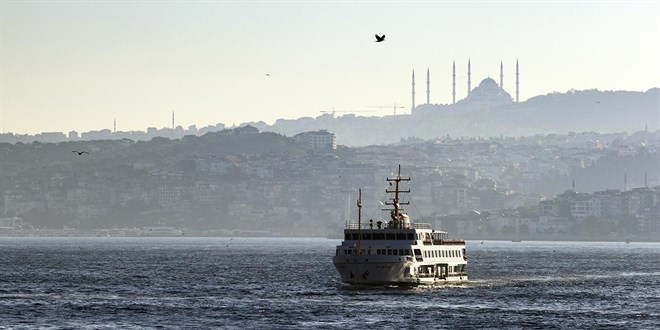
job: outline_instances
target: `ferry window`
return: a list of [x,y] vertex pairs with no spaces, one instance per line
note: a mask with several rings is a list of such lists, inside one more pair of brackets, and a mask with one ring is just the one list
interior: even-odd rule
[[405,254],[407,255],[411,255],[410,252],[410,250],[409,249],[405,249]]
[[339,255],[340,253],[340,249],[337,249],[336,251],[336,255]]
[[421,250],[419,249],[414,249],[414,254],[417,256],[421,256]]
[[397,233],[396,235],[396,239],[399,240],[406,240],[406,234],[404,233]]
[[384,238],[384,234],[382,233],[377,233],[373,234],[373,239],[376,240],[383,240]]
[[399,249],[399,255],[404,255],[404,249]]
[[371,240],[372,235],[368,233],[364,233],[366,234],[362,234],[362,239],[365,240]]
[[386,236],[386,240],[395,240],[395,234],[393,233],[387,233]]
[[407,240],[414,240],[415,238],[414,239],[414,234],[412,233],[407,233]]
[[393,249],[392,251],[393,253],[391,254],[395,255],[398,255],[398,250],[397,249]]
[[392,255],[392,250],[391,249],[387,249],[387,255]]
[[350,240],[351,238],[351,234],[349,233],[345,233],[345,235],[344,239],[346,240]]

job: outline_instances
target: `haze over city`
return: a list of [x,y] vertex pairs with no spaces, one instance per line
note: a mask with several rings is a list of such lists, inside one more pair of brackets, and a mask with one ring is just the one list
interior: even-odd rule
[[[116,118],[118,130],[144,130],[148,127],[170,127],[172,110],[176,112],[177,125],[237,124],[252,121],[272,122],[279,118],[317,117],[321,111],[374,111],[362,115],[391,115],[391,109],[367,107],[400,104],[402,113],[410,113],[411,70],[417,73],[417,104],[423,103],[427,67],[431,75],[431,103],[451,103],[451,62],[456,61],[457,100],[466,97],[467,63],[470,59],[473,87],[487,76],[499,80],[500,61],[504,68],[504,89],[513,95],[516,59],[520,62],[520,101],[550,92],[587,89],[644,91],[660,85],[660,3],[653,1],[617,2],[427,2],[406,3],[256,2],[142,2],[138,3],[3,1],[0,5],[0,131],[27,134],[49,131],[84,131],[111,128]],[[385,42],[375,43],[374,34],[386,34]]]

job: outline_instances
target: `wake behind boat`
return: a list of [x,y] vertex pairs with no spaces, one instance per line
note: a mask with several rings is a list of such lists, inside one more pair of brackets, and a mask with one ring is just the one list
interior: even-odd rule
[[358,210],[358,222],[347,223],[344,232],[344,240],[336,249],[336,254],[333,258],[333,263],[340,274],[343,282],[353,284],[384,285],[414,285],[464,282],[468,280],[466,247],[464,240],[449,240],[447,232],[432,229],[431,224],[412,222],[401,206],[410,202],[400,202],[400,194],[410,192],[410,190],[400,190],[400,184],[411,180],[401,177],[401,166],[395,178],[386,178],[390,183],[394,182],[395,190],[385,190],[395,196],[385,204],[393,207],[383,211],[390,211],[391,220],[387,223],[380,221],[376,222],[375,228],[372,220],[366,227],[361,220],[361,192],[357,202]]

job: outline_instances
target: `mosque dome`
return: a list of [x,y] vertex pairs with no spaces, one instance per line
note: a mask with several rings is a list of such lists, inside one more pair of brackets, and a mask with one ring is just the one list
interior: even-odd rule
[[514,102],[510,94],[509,94],[497,84],[497,82],[491,78],[486,78],[474,89],[470,92],[465,100],[466,100],[472,103],[477,102],[489,104],[505,104]]

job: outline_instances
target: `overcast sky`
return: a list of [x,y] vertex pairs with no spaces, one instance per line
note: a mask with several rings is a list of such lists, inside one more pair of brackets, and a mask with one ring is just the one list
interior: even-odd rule
[[[488,76],[499,82],[500,60],[504,65],[504,88],[515,98],[515,61],[520,61],[520,101],[533,96],[576,89],[622,90],[643,91],[660,86],[660,1],[623,1],[619,2],[519,1],[332,2],[160,1],[0,1],[0,131],[26,134],[55,131],[112,129],[113,118],[117,120],[117,130],[144,130],[148,127],[171,127],[171,113],[174,109],[176,125],[201,127],[221,123],[228,125],[261,120],[270,124],[277,118],[317,117],[321,111],[376,111],[359,115],[389,115],[393,109],[367,107],[395,104],[406,107],[398,112],[411,112],[411,71],[416,73],[417,104],[426,103],[426,68],[431,71],[431,103],[451,103],[451,61],[457,61],[457,100],[467,96],[467,60],[472,59],[472,88]],[[376,33],[387,35],[384,43],[374,43]]]

